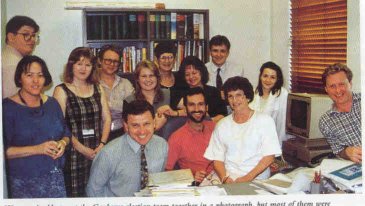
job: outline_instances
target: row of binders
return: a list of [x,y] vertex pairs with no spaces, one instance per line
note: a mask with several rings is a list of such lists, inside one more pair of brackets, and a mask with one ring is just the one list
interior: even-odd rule
[[149,38],[152,39],[204,39],[204,14],[194,13],[182,14],[174,12],[169,13],[151,13],[148,17],[146,13],[121,13],[110,15],[103,15],[90,13],[86,15],[87,35],[87,40],[107,40],[130,39],[145,39],[148,37],[147,30],[147,21],[150,29]]

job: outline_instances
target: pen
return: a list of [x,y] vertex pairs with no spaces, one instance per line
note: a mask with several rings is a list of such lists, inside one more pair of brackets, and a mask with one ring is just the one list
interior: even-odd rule
[[321,171],[317,172],[319,171],[315,171],[314,176],[313,182],[316,183],[320,183],[321,177]]

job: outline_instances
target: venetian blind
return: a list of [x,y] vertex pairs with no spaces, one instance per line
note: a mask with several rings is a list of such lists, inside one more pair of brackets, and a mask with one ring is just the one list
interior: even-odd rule
[[346,64],[347,44],[347,0],[291,0],[291,88],[292,92],[325,93],[321,80],[321,76],[326,66],[338,62]]

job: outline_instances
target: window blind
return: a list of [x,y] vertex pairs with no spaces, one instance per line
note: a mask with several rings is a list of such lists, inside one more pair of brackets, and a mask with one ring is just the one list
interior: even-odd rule
[[324,70],[327,66],[338,62],[346,64],[347,44],[347,0],[291,0],[291,74],[291,92],[325,93],[321,80],[321,76]]

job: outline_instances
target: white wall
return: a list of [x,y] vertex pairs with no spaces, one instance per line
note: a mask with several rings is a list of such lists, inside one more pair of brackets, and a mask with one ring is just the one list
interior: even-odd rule
[[[142,0],[139,2],[163,2],[168,9],[176,8],[193,9],[209,9],[210,13],[210,36],[218,34],[226,35],[232,43],[230,57],[245,68],[246,76],[255,86],[257,82],[258,70],[262,62],[270,60],[270,0],[252,0],[248,1],[236,0],[217,0],[213,1],[209,0],[190,1],[172,0]],[[82,46],[82,12],[79,10],[64,10],[66,0],[48,1],[50,0],[6,0],[6,21],[15,15],[26,15],[32,17],[40,26],[41,41],[33,53],[43,58],[47,63],[54,81],[54,86],[61,82],[60,77],[69,54],[72,49],[78,46]],[[51,94],[52,90],[47,92],[47,94]]]
[[[179,0],[134,0],[134,2],[165,2],[166,8],[203,9],[209,9],[210,13],[210,36],[218,34],[226,35],[230,40],[232,45],[231,49],[230,58],[240,64],[245,68],[245,75],[255,87],[257,83],[258,69],[264,61],[272,60],[282,67],[286,86],[288,85],[289,67],[288,61],[289,57],[289,0],[248,0],[244,1],[240,0],[187,0],[183,1]],[[44,58],[50,69],[55,85],[59,84],[64,65],[71,50],[78,46],[82,46],[82,12],[78,10],[64,10],[66,0],[48,1],[50,0],[6,0],[6,7],[1,9],[6,9],[6,21],[15,15],[26,15],[35,19],[41,28],[41,42],[36,48],[34,54]],[[355,91],[360,91],[360,27],[360,19],[359,0],[348,0],[348,59],[347,63],[354,73],[353,86]],[[52,90],[46,93],[51,94]]]
[[[289,53],[290,43],[289,39],[290,37],[288,32],[289,28],[289,3],[273,4],[278,0],[272,0],[272,26],[271,33],[272,31],[271,52],[271,56],[272,60],[278,63],[282,67],[285,79],[288,80],[289,68]],[[348,0],[348,31],[347,54],[347,63],[348,67],[352,70],[354,75],[353,82],[353,90],[358,93],[361,89],[361,83],[360,44],[360,17],[359,0]]]

